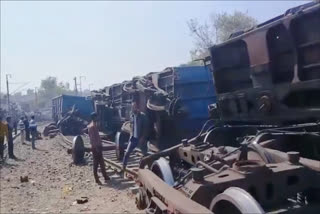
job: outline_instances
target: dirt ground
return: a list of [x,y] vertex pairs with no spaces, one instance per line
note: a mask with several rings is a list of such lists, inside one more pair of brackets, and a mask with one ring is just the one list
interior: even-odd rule
[[[15,141],[15,155],[19,158],[16,160],[8,159],[3,163],[0,164],[0,182],[1,188],[0,213],[101,213],[144,213],[136,209],[134,196],[130,192],[129,187],[134,187],[134,182],[129,180],[123,179],[108,169],[108,173],[112,180],[102,186],[95,185],[92,170],[92,162],[88,157],[88,164],[81,166],[76,166],[71,164],[71,156],[67,154],[66,150],[59,145],[58,141],[61,140],[59,136],[53,139],[41,140],[36,142],[37,150],[32,151],[30,143],[23,145],[19,142],[19,136]],[[82,197],[88,197],[88,202],[83,204],[77,204],[76,200]],[[28,176],[29,180],[28,182],[21,183],[20,176]],[[103,181],[101,174],[101,181]]]

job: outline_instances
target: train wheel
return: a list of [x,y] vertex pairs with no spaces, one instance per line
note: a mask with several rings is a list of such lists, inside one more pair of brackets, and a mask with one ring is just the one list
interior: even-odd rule
[[138,193],[136,195],[136,200],[135,200],[137,208],[140,210],[143,210],[147,208],[149,204],[149,200],[146,190],[141,187],[138,189]]
[[165,158],[161,157],[156,161],[154,161],[151,167],[151,171],[154,173],[169,185],[172,186],[174,185],[174,180],[170,165],[169,164],[167,160]]
[[262,214],[266,213],[264,211],[259,204],[249,193],[242,189],[237,187],[231,187],[227,189],[222,193],[213,198],[213,199],[210,206],[210,210],[214,212],[216,214],[244,214],[249,213]]
[[85,151],[84,143],[82,138],[81,136],[77,136],[75,137],[74,137],[72,145],[72,158],[74,163],[77,164],[83,163]]
[[121,132],[117,132],[115,137],[116,149],[116,156],[118,160],[122,160],[123,158],[126,146],[126,142],[127,143],[129,139],[129,135],[127,133]]

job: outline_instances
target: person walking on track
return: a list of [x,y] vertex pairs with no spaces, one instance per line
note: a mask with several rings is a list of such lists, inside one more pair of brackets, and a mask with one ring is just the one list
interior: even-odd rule
[[2,116],[0,116],[0,157],[2,161],[4,158],[4,144],[5,136],[8,140],[8,127],[6,123],[2,121]]
[[95,180],[97,184],[101,185],[97,171],[98,171],[98,167],[100,164],[101,171],[106,182],[110,179],[106,172],[105,165],[102,153],[102,145],[101,140],[99,134],[98,128],[96,123],[97,119],[97,115],[94,111],[92,114],[91,112],[91,123],[87,126],[91,145],[93,157],[93,172]]
[[24,117],[21,117],[18,123],[18,128],[20,131],[20,135],[21,143],[24,144],[25,144],[25,130]]
[[148,118],[144,113],[140,111],[137,101],[133,101],[132,104],[132,115],[131,120],[132,128],[132,132],[123,160],[123,164],[122,175],[123,177],[126,170],[126,168],[130,155],[137,146],[139,146],[144,155],[147,153],[146,148],[147,139],[149,127],[149,122]]
[[8,137],[7,136],[8,146],[8,152],[9,158],[13,159],[17,159],[16,158],[13,151],[14,151],[13,144],[13,134],[12,136],[13,130],[13,125],[11,119],[11,118],[9,115],[6,119],[7,121]]
[[37,125],[35,121],[35,117],[33,116],[31,116],[31,121],[30,119],[29,127],[31,135],[32,150],[33,149],[35,149],[35,141],[37,137]]

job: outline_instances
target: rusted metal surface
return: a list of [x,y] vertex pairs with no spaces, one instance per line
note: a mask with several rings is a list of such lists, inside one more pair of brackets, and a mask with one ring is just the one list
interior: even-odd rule
[[149,190],[152,190],[152,194],[157,197],[163,199],[162,202],[165,203],[167,213],[183,213],[187,214],[187,213],[191,214],[198,213],[213,213],[203,206],[191,200],[186,197],[180,192],[174,189],[165,183],[158,177],[149,170],[145,169],[140,169],[138,173],[139,179],[147,182],[142,183],[144,187]]
[[[212,64],[218,99],[217,106],[212,106],[214,128],[203,129],[194,139],[183,140],[178,145],[142,159],[138,176],[138,182],[142,189],[137,202],[148,203],[152,209],[147,209],[147,213],[161,213],[188,212],[185,208],[192,209],[185,200],[189,199],[217,214],[224,213],[318,213],[320,204],[320,125],[318,121],[320,117],[320,73],[320,28],[315,26],[320,23],[320,4],[309,3],[289,10],[283,15],[269,21],[222,44],[211,48]],[[165,178],[171,170],[174,183]],[[152,168],[161,159],[163,167]],[[201,213],[198,207],[193,213]]]
[[[257,135],[245,137],[241,142],[240,147],[215,147],[212,141],[204,147],[202,145],[207,143],[191,144],[185,144],[171,150],[172,153],[163,153],[160,156],[168,161],[168,165],[172,167],[175,184],[171,187],[183,193],[184,197],[189,198],[216,213],[222,213],[228,209],[217,200],[226,196],[222,193],[233,186],[239,188],[246,193],[242,196],[249,194],[252,198],[251,202],[247,202],[243,204],[237,204],[239,211],[246,208],[247,203],[251,203],[253,211],[256,203],[266,212],[274,212],[281,206],[287,206],[287,210],[302,209],[311,207],[320,203],[320,185],[318,181],[320,178],[320,156],[318,152],[320,151],[320,130],[318,124],[305,124],[307,125],[285,127],[281,128],[273,128],[261,130]],[[139,182],[149,194],[149,197],[154,196],[158,197],[164,204],[168,206],[166,201],[169,196],[169,192],[165,193],[160,198],[154,194],[154,186],[147,185],[150,181],[149,177],[144,177],[139,174],[138,178]],[[164,184],[168,181],[159,172],[155,171],[151,168],[148,172],[160,178]],[[302,204],[298,201],[301,193],[307,202]],[[159,158],[159,153],[145,158],[149,160],[154,157]],[[238,203],[233,198],[227,203]],[[289,204],[287,199],[291,199]],[[170,182],[166,184],[170,186]]]
[[296,123],[303,120],[308,121],[320,118],[320,103],[318,98],[320,81],[320,28],[316,27],[320,19],[319,4],[309,4],[290,10],[284,15],[230,40],[224,43],[211,48],[213,73],[216,85],[219,114],[221,120],[226,123],[263,124],[271,124]]

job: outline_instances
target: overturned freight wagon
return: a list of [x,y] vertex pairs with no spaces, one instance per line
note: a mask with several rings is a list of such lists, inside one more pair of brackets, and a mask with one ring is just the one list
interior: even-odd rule
[[284,14],[245,32],[236,33],[226,42],[210,48],[211,58],[217,98],[217,105],[213,107],[211,121],[215,121],[215,127],[202,131],[194,138],[182,140],[180,144],[141,159],[138,180],[141,187],[137,196],[137,206],[142,209],[147,209],[147,213],[230,213],[234,214],[255,213],[319,213],[320,207],[320,95],[320,3],[309,3],[289,10]]
[[133,80],[113,85],[102,90],[93,92],[93,99],[95,103],[95,108],[99,118],[99,126],[100,130],[106,133],[117,145],[117,155],[121,159],[125,146],[125,144],[128,140],[130,128],[126,122],[130,120],[131,108],[131,103],[133,99],[138,100],[140,109],[147,115],[150,121],[149,140],[148,147],[150,151],[156,152],[174,145],[181,139],[191,137],[197,134],[209,116],[208,105],[215,102],[215,96],[212,76],[207,66],[194,66],[190,67],[176,67],[168,68],[161,72],[147,74],[146,76],[133,78]]
[[57,124],[60,130],[63,134],[70,135],[77,135],[81,133],[81,131],[86,125],[90,117],[90,113],[94,112],[94,107],[91,98],[78,96],[66,95],[61,95],[52,99],[52,118]]

